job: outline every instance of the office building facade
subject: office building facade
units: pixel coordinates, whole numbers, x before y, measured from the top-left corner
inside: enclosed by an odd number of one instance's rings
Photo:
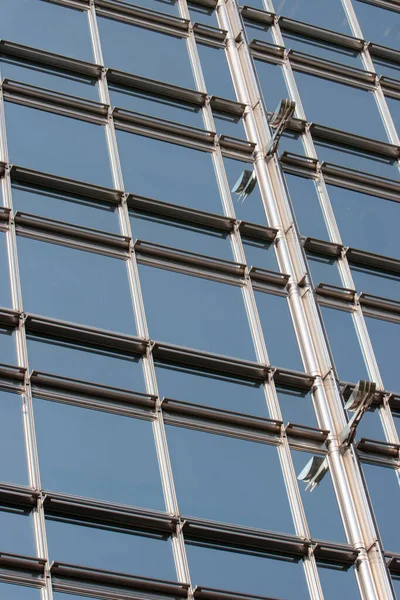
[[[400,597],[400,454],[399,310],[400,5],[398,0],[247,0],[75,0],[3,0],[0,4],[0,192],[0,595],[11,600],[141,599],[238,600],[253,597],[299,600],[391,600]],[[375,382],[362,401],[368,409],[356,422],[344,403],[356,397],[359,382]],[[319,468],[319,484],[310,494],[305,485]],[[277,109],[286,98],[287,120]]]

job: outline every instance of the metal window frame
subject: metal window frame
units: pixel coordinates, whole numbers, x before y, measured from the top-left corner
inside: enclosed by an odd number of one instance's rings
[[[337,32],[311,24],[297,20],[295,20],[285,16],[279,16],[278,23],[281,30],[300,34],[311,38],[330,43],[339,47],[344,47],[360,51],[363,49],[365,43],[363,39],[358,38]]]

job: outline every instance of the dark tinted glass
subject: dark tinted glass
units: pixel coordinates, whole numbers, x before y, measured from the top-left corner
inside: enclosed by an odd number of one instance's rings
[[[289,96],[285,82],[282,67],[278,64],[271,63],[259,60],[255,60],[254,62],[264,100],[268,111],[273,112],[283,98],[288,98]]]
[[[17,355],[16,348],[14,331],[0,326],[0,363],[3,363],[11,365],[17,365]]]
[[[288,31],[283,37],[286,48],[291,49],[338,63],[349,65],[356,68],[362,69],[363,65],[358,51],[328,43],[314,38],[300,36]]]
[[[400,32],[399,28],[400,22],[400,16],[398,12],[383,9],[362,0],[354,0],[354,8],[362,30],[364,39],[397,49],[400,44]]]
[[[198,106],[184,103],[174,99],[160,96],[139,90],[125,88],[111,84],[109,87],[111,105],[127,109],[135,112],[153,116],[167,120],[203,129],[202,109]]]
[[[10,482],[29,485],[28,477],[25,445],[21,396],[0,390],[0,454],[8,459],[0,462],[0,481]]]
[[[346,600],[360,600],[361,596],[358,587],[353,568],[351,567],[347,570],[331,567],[320,564],[318,566],[318,572],[324,595],[324,600],[337,600],[338,597],[346,598]]]
[[[248,197],[242,202],[237,194],[232,192],[235,185],[241,177],[244,171],[248,171],[253,172],[253,164],[224,157],[223,161],[230,190],[234,206],[235,213],[238,219],[258,223],[263,225],[267,225],[267,218],[265,212],[263,203],[259,189],[258,182]]]
[[[98,17],[97,21],[99,29],[104,59],[106,66],[149,78],[189,88],[194,88],[194,81],[185,39],[169,35],[152,30],[109,19]]]
[[[18,43],[93,62],[93,56],[88,19],[86,11],[76,10],[42,0],[3,0],[2,5],[2,16],[0,26],[0,37]]]
[[[343,286],[343,284],[340,276],[336,259],[328,256],[307,252],[306,254],[314,286],[317,287],[319,283],[325,283],[341,287]]]
[[[138,533],[97,527],[89,525],[82,525],[46,519],[46,527],[50,558],[52,560],[113,571],[167,580],[176,580],[176,576],[170,540],[148,536]]]
[[[363,464],[363,470],[365,475],[375,517],[376,517],[379,530],[385,550],[390,551],[399,552],[400,546],[400,523],[398,519],[393,519],[393,515],[399,504],[400,494],[399,481],[399,477],[395,470],[374,465]]]
[[[373,93],[358,88],[352,87],[301,72],[295,72],[295,78],[305,112],[308,120],[323,125],[337,129],[347,131],[366,137],[380,139],[388,142],[382,120],[380,117]],[[358,110],[359,105],[363,105],[363,111]]]
[[[397,346],[399,341],[400,325],[397,323],[366,317],[367,327],[383,381],[385,388],[392,391],[400,391],[400,386],[398,376],[398,361],[394,350]]]
[[[329,237],[314,181],[311,179],[300,177],[289,174],[285,174],[285,178],[294,210],[296,220],[298,224],[301,234],[306,237],[308,236],[328,241]]]
[[[147,213],[131,211],[131,226],[133,238],[144,240],[188,251],[206,255],[213,256],[227,260],[233,260],[233,255],[231,246],[229,233],[211,229],[207,229],[188,222],[174,220]]]
[[[90,99],[95,101],[99,101],[99,94],[96,80],[88,78],[76,73],[51,68],[44,65],[27,62],[23,62],[7,57],[1,57],[0,64],[0,69],[1,77],[15,80],[21,82],[71,95]]]
[[[117,130],[117,139],[125,186],[126,190],[136,194],[215,213],[222,213],[222,207],[217,182],[215,175],[211,154],[185,147]],[[131,161],[134,154],[136,161]]]
[[[37,555],[34,537],[34,524],[31,514],[21,509],[12,507],[0,506],[0,526],[2,534],[1,537],[1,547],[3,552],[12,553],[33,557]]]
[[[277,14],[281,14],[291,18],[336,31],[351,35],[351,31],[341,2],[338,0],[274,0],[274,7]]]
[[[1,283],[0,288],[0,306],[7,307],[12,307],[11,294],[10,281],[9,268],[7,246],[7,242],[6,235],[1,233],[0,236],[0,279]]]
[[[291,318],[288,304],[285,297],[275,295],[256,292],[256,302],[264,335],[270,362],[275,366],[279,366],[284,368],[298,370],[304,370],[296,337]]]
[[[153,339],[222,354],[254,360],[254,349],[244,305],[241,288],[209,280],[145,266],[140,266],[139,271],[150,335]],[[162,303],[159,302],[159,293],[162,293]]]
[[[29,336],[27,340],[30,367],[36,370],[49,373],[124,389],[133,389],[137,391],[145,391],[143,373],[140,359],[136,357],[117,353],[110,349],[94,348],[76,345],[61,341]]]
[[[11,160],[14,164],[84,181],[87,181],[112,188],[112,181],[107,150],[105,134],[103,126],[7,102],[5,107],[6,117],[7,141]]]
[[[309,490],[306,491],[306,485],[303,481],[299,481],[298,483],[311,536],[321,540],[328,540],[334,542],[346,542],[345,534],[330,474],[328,471],[321,483],[311,494]],[[300,473],[312,457],[312,455],[307,453],[292,450],[292,457],[296,475]]]
[[[183,514],[276,531],[293,532],[293,525],[286,491],[276,447],[184,428],[167,426],[167,437],[179,507]]]
[[[321,309],[330,347],[332,352],[334,361],[339,377],[343,381],[356,382],[361,379],[369,379],[354,325],[351,314],[346,312],[324,307]]]
[[[274,559],[257,553],[247,554],[226,549],[207,548],[186,544],[186,547],[192,581],[194,585],[205,586],[216,589],[229,590],[250,594],[280,598],[284,598],[288,600],[309,600],[309,595],[301,562],[297,563],[285,560]]]
[[[40,590],[35,588],[29,588],[25,586],[19,586],[11,584],[0,583],[0,594],[5,598],[9,600],[40,600],[41,597]]]
[[[30,312],[64,320],[81,323],[100,328],[134,334],[136,330],[132,307],[125,261],[112,258],[106,256],[42,242],[27,238],[18,238],[19,264],[22,282],[24,309]]]
[[[328,190],[331,201],[343,243],[350,246],[364,250],[394,257],[400,257],[400,247],[397,224],[400,212],[399,203],[366,194],[329,185]],[[379,231],[379,235],[375,234]]]
[[[196,370],[188,367],[156,363],[156,373],[159,390],[161,397],[169,397],[180,400],[236,412],[252,414],[263,417],[268,417],[268,411],[263,386],[260,382],[254,382],[227,375]]]
[[[212,47],[198,42],[197,47],[200,59],[203,74],[208,94],[231,99],[236,101],[236,97],[224,48]]]
[[[371,269],[356,265],[351,265],[351,272],[357,291],[362,292],[395,300],[400,298],[400,275],[393,273],[385,272],[379,269]]]
[[[277,387],[276,389],[278,396],[280,407],[285,425],[289,422],[314,427],[318,427],[318,425],[311,397],[310,392],[300,389]]]
[[[56,220],[70,223],[99,230],[120,233],[117,209],[115,205],[111,205],[95,200],[63,193],[42,188],[33,188],[19,184],[12,184],[13,207],[15,211],[20,211],[37,215]]]
[[[151,422],[59,403],[34,399],[35,428],[38,444],[42,485],[47,489],[120,503],[165,510]]]

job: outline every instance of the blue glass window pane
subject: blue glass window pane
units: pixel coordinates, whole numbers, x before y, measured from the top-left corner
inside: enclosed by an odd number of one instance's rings
[[[287,49],[291,49],[338,63],[349,65],[356,68],[362,69],[363,65],[358,51],[328,43],[322,40],[318,40],[314,38],[304,37],[291,32],[289,32],[282,35]]]
[[[168,446],[172,464],[179,508],[181,513],[213,520],[290,533],[294,530],[288,500],[276,447],[179,427],[167,426]]]
[[[133,238],[139,239],[156,243],[201,254],[212,256],[233,261],[233,256],[229,233],[211,229],[207,229],[188,222],[174,220],[147,213],[132,211],[130,220]]]
[[[392,98],[386,97],[386,101],[388,105],[390,112],[396,128],[397,130],[398,135],[400,135],[400,101]]]
[[[326,540],[334,542],[346,542],[345,534],[331,478],[329,471],[318,487],[311,493],[305,490],[306,486],[305,482],[299,481],[299,487],[304,508],[311,536],[315,539]],[[297,475],[299,474],[312,457],[312,455],[308,453],[292,450],[291,453],[295,471]]]
[[[373,93],[368,91],[324,79],[306,73],[296,72],[295,77],[306,115],[308,120],[323,125],[337,129],[351,132],[366,137],[388,141],[382,120],[380,117]]]
[[[393,585],[397,598],[400,598],[400,577],[396,577],[393,573],[392,575],[392,581]]]
[[[19,554],[33,557],[37,555],[34,537],[34,526],[31,514],[21,509],[12,507],[0,506],[1,551],[3,552]]]
[[[246,257],[247,264],[250,266],[254,266],[278,272],[279,268],[276,256],[274,249],[274,245],[264,240],[259,240],[255,238],[242,238],[242,242]]]
[[[56,340],[28,336],[27,343],[30,367],[35,370],[48,373],[101,384],[124,389],[133,389],[140,392],[145,392],[145,387],[143,373],[140,359],[136,357],[117,353],[111,350],[76,345]]]
[[[197,47],[200,59],[203,74],[208,94],[231,99],[236,101],[236,96],[233,85],[226,54],[224,48],[220,48],[197,43]]]
[[[331,142],[313,139],[320,163],[324,161],[343,166],[356,170],[389,178],[390,179],[398,179],[400,175],[397,166],[397,160],[389,157],[381,155],[376,155],[357,149],[333,144]]]
[[[274,0],[274,5],[276,13],[290,18],[309,23],[328,29],[351,35],[351,31],[341,1],[337,0]]]
[[[281,296],[259,292],[255,292],[257,306],[267,348],[269,359],[272,365],[284,368],[302,371],[304,370],[296,337],[291,318],[288,304],[286,298]]]
[[[302,141],[303,135],[289,130],[286,130],[281,137],[279,144],[279,148],[278,152],[280,157],[285,151],[301,155],[305,155],[304,147]]]
[[[372,269],[356,265],[351,265],[351,273],[356,286],[356,288],[359,293],[364,292],[374,295],[396,300],[400,299],[400,277],[398,274],[386,272],[376,269]]]
[[[117,207],[96,200],[43,188],[30,187],[23,184],[12,184],[12,192],[14,212],[19,211],[37,215],[90,228],[116,233],[120,233]]]
[[[245,170],[253,171],[253,164],[224,157],[223,161],[230,190],[237,218],[243,220],[266,225],[268,224],[263,203],[260,192],[258,183],[247,199],[243,202],[238,200],[238,195],[232,192],[232,190],[244,171]]]
[[[213,110],[213,114],[215,126],[217,133],[240,139],[246,140],[246,136],[243,123],[242,117],[226,113]]]
[[[19,395],[0,390],[0,455],[8,458],[0,462],[0,480],[19,484],[28,485],[29,483],[28,479],[27,464],[24,435],[22,408],[22,401]]]
[[[41,595],[40,590],[36,588],[32,588],[24,586],[13,585],[13,584],[0,583],[0,595],[5,598],[9,600],[41,600]]]
[[[395,79],[400,79],[400,64],[387,61],[379,57],[372,57],[373,63],[376,71],[379,75],[383,75]]]
[[[83,181],[87,181],[113,188],[104,128],[103,126],[7,102],[5,106],[7,137],[10,159],[14,164]]]
[[[377,521],[378,527],[383,543],[385,551],[390,551],[399,552],[400,548],[400,521],[393,516],[399,505],[400,496],[399,477],[395,470],[374,465],[367,464],[363,464],[363,469],[372,503],[372,507]]]
[[[261,22],[248,19],[244,19],[245,29],[249,43],[254,39],[263,41],[271,44],[275,44],[275,43],[270,25]]]
[[[398,346],[399,338],[399,324],[392,322],[366,317],[367,328],[369,333],[375,355],[380,371],[385,389],[396,392],[400,391],[398,372],[398,362],[396,354],[394,350]]]
[[[99,98],[97,82],[95,79],[90,79],[76,73],[50,68],[45,65],[28,62],[23,62],[7,57],[1,57],[0,62],[0,69],[1,77],[11,79],[31,85],[53,90],[63,93],[71,95],[90,99],[98,102]]]
[[[265,104],[266,104],[267,110],[273,112],[280,102],[282,98],[288,98],[289,94],[285,82],[283,71],[281,65],[259,60],[256,59],[254,62]]]
[[[241,288],[209,280],[155,268],[140,265],[139,270],[142,290],[150,334],[153,339],[216,353],[254,360],[255,355],[244,305]],[[160,291],[162,295],[162,302],[160,303]]]
[[[288,560],[280,560],[254,553],[250,554],[241,553],[236,550],[209,548],[192,545],[186,542],[186,548],[193,585],[205,586],[215,589],[230,590],[241,593],[282,598],[289,600],[309,600],[309,595],[301,562],[292,562]]]
[[[112,105],[129,110],[140,113],[153,116],[178,123],[185,124],[194,127],[203,128],[202,107],[185,103],[174,99],[155,95],[144,91],[126,88],[109,83],[110,100]]]
[[[194,81],[185,39],[173,36],[110,19],[98,17],[97,21],[99,29],[104,59],[107,66],[127,72],[153,79],[166,82],[188,88],[194,89]]]
[[[354,0],[354,8],[361,27],[364,39],[369,40],[390,47],[398,49],[400,43],[400,17],[399,12],[387,10],[359,0]]]
[[[206,6],[192,2],[187,2],[190,14],[190,18],[193,23],[200,23],[209,26],[213,27],[218,28],[219,26],[216,15],[216,11],[214,6]]]
[[[45,488],[70,494],[161,510],[165,510],[151,422],[44,400],[34,399],[35,428],[37,439],[42,483]]]
[[[6,234],[0,234],[0,279],[1,283],[0,288],[0,306],[7,307],[11,307],[12,305],[10,282],[8,256]]]
[[[343,284],[340,276],[336,259],[328,256],[307,252],[307,258],[314,286],[317,287],[319,283],[325,283],[336,286],[343,287]]]
[[[160,397],[167,397],[193,403],[241,413],[245,413],[268,418],[268,411],[262,383],[243,379],[228,375],[207,372],[177,365],[156,363],[156,373]]]
[[[136,332],[125,261],[98,254],[82,251],[67,247],[19,237],[18,242],[19,264],[22,283],[24,309],[30,312],[68,321],[82,323],[90,326],[132,334]]]
[[[356,434],[356,439],[359,440],[362,438],[365,438],[377,440],[385,440],[385,437],[381,419],[380,418],[380,410],[376,407],[371,408],[363,416],[357,427]],[[354,413],[348,411],[348,419],[350,420]]]
[[[392,410],[392,414],[397,433],[400,438],[400,412],[393,412]]]
[[[50,51],[55,53],[93,62],[93,56],[88,19],[86,11],[73,9],[43,0],[3,0],[2,5],[2,16],[0,26],[0,37],[18,43]]]
[[[297,223],[301,234],[306,237],[308,236],[324,240],[328,240],[329,236],[322,211],[314,181],[310,179],[289,174],[285,174],[285,178]]]
[[[186,147],[121,131],[116,131],[125,187],[128,191],[140,195],[209,212],[222,213],[222,206],[211,154]],[[135,155],[135,161],[131,160]]]
[[[343,381],[356,382],[361,379],[369,379],[366,367],[363,358],[361,349],[354,326],[351,314],[346,312],[325,307],[321,309],[330,347],[339,377]]]
[[[17,365],[17,355],[14,331],[0,326],[0,363],[11,365]]]
[[[178,0],[123,0],[129,4],[133,4],[138,6],[142,6],[151,10],[168,14],[179,16]]]
[[[289,422],[318,428],[318,425],[311,397],[310,392],[298,389],[279,387],[279,385],[276,389],[283,418],[285,424],[289,423]]]
[[[329,195],[339,229],[342,240],[345,245],[391,257],[400,257],[400,244],[397,225],[400,212],[400,207],[398,203],[374,196],[329,185],[328,189]],[[379,235],[375,234],[379,231]]]
[[[319,564],[318,567],[318,573],[322,587],[324,596],[324,600],[336,600],[341,597],[347,600],[360,600],[361,596],[358,587],[353,568],[346,570],[332,568]]]
[[[50,558],[52,560],[124,573],[167,580],[176,580],[176,574],[173,559],[170,539],[158,538],[121,530],[106,529],[84,524],[66,523],[46,518],[46,527]]]

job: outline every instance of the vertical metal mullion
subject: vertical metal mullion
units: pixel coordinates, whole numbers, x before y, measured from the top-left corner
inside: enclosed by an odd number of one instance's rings
[[[174,485],[171,465],[169,457],[164,424],[160,404],[158,400],[156,418],[153,424],[154,439],[158,458],[163,491],[167,512],[178,515],[179,511]],[[144,303],[140,285],[138,269],[135,253],[132,247],[130,258],[127,262],[128,276],[132,295],[135,319],[137,324],[138,335],[146,339],[149,337],[145,313]],[[124,185],[113,119],[110,110],[106,127],[108,148],[111,162],[113,166],[114,185],[117,189],[124,190]],[[178,580],[190,583],[188,565],[182,533],[179,529],[172,537],[172,544]],[[142,360],[146,389],[148,393],[158,394],[158,390],[151,347]],[[102,63],[101,42],[97,25],[97,18],[94,4],[92,0],[89,13],[96,57],[97,62]],[[119,207],[119,214],[122,233],[132,238],[127,200],[127,196],[125,193]],[[104,73],[99,83],[101,99],[109,104],[108,84]]]

